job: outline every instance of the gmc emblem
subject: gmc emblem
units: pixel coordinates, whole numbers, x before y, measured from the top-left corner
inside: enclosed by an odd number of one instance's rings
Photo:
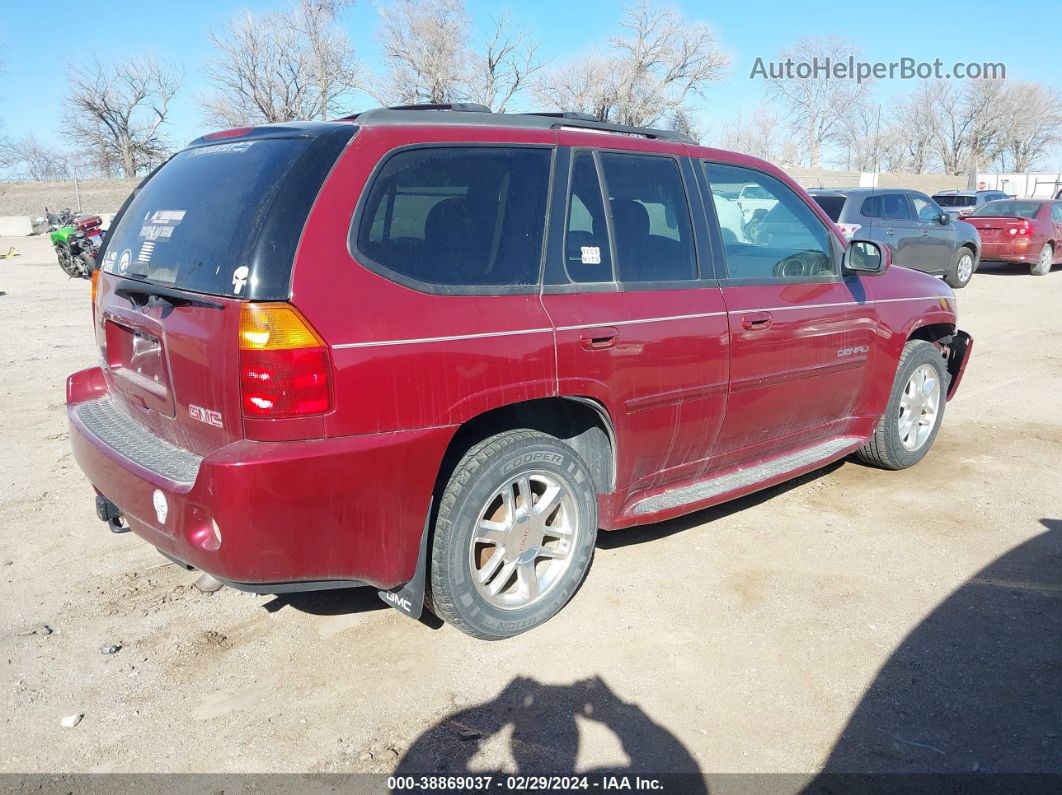
[[[190,403],[189,408],[189,414],[191,418],[200,422],[220,428],[223,428],[223,420],[220,412],[204,408]]]

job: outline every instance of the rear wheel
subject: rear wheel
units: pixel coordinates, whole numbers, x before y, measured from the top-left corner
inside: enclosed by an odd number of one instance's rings
[[[1039,276],[1047,275],[1051,271],[1053,256],[1053,248],[1051,243],[1045,243],[1040,252],[1036,263],[1031,266],[1031,274]]]
[[[439,617],[472,636],[488,640],[511,637],[545,622],[563,607],[579,587],[589,567],[597,532],[596,493],[587,466],[573,449],[556,438],[535,431],[521,430],[500,433],[474,446],[459,462],[440,499],[431,554],[430,606]]]
[[[886,469],[897,470],[912,466],[920,461],[929,451],[939,430],[944,410],[949,379],[941,352],[936,345],[926,341],[912,340],[907,343],[903,351],[885,413],[879,420],[872,438],[857,454],[858,458],[866,463]]]
[[[71,278],[81,278],[80,270],[77,265],[69,250],[61,246],[56,246],[55,250],[57,255],[60,268]]]
[[[955,262],[951,270],[945,277],[946,283],[953,288],[957,289],[965,287],[970,281],[974,272],[975,261],[973,252],[968,248],[964,247],[959,249]]]

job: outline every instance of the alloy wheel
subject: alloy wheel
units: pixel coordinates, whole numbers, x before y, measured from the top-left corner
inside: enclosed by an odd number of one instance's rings
[[[471,538],[469,553],[470,572],[476,589],[487,602],[500,609],[512,610],[525,608],[539,601],[560,582],[571,561],[579,526],[574,497],[568,485],[557,475],[540,471],[522,473],[506,482],[483,506]]]
[[[929,364],[923,364],[914,371],[907,382],[900,400],[898,423],[899,438],[903,447],[910,451],[916,451],[924,445],[932,433],[940,411],[941,383],[937,370]]]

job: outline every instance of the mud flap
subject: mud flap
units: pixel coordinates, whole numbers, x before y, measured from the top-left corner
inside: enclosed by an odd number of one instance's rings
[[[433,504],[433,498],[429,503],[421,538],[418,557],[415,570],[412,579],[400,587],[389,590],[379,590],[378,595],[386,603],[415,620],[419,620],[423,612],[427,561],[427,544]]]

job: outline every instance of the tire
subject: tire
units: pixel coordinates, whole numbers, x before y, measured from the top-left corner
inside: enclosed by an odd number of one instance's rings
[[[969,248],[964,246],[959,249],[952,267],[945,277],[945,282],[954,289],[964,288],[969,283],[976,268],[976,260],[974,252]]]
[[[80,278],[81,274],[69,251],[62,247],[57,246],[55,250],[57,255],[60,268],[71,278]]]
[[[491,640],[507,638],[536,627],[555,615],[572,597],[584,579],[591,562],[597,531],[596,491],[587,465],[572,448],[554,437],[532,430],[515,430],[494,435],[471,448],[459,461],[440,498],[431,549],[429,606],[438,617],[473,637]],[[548,497],[550,503],[540,514],[528,516],[523,497],[530,490],[533,509]],[[535,596],[528,584],[533,574]]]
[[[1047,275],[1051,270],[1053,257],[1054,255],[1052,243],[1045,243],[1040,252],[1036,263],[1030,266],[1030,271],[1032,275],[1039,276]]]
[[[942,422],[950,378],[945,368],[944,359],[938,347],[927,341],[911,340],[904,346],[885,413],[878,421],[873,435],[866,445],[856,453],[857,458],[865,463],[889,470],[898,470],[910,467],[922,460],[932,446]],[[932,413],[931,425],[922,421],[927,417],[917,402],[911,407],[911,398],[907,393],[916,374],[929,372],[922,368],[930,368],[936,375],[935,409]],[[910,433],[917,433],[917,438],[905,434],[901,423],[901,408],[908,405],[907,411],[915,414],[914,426]],[[916,445],[912,450],[911,442]]]

